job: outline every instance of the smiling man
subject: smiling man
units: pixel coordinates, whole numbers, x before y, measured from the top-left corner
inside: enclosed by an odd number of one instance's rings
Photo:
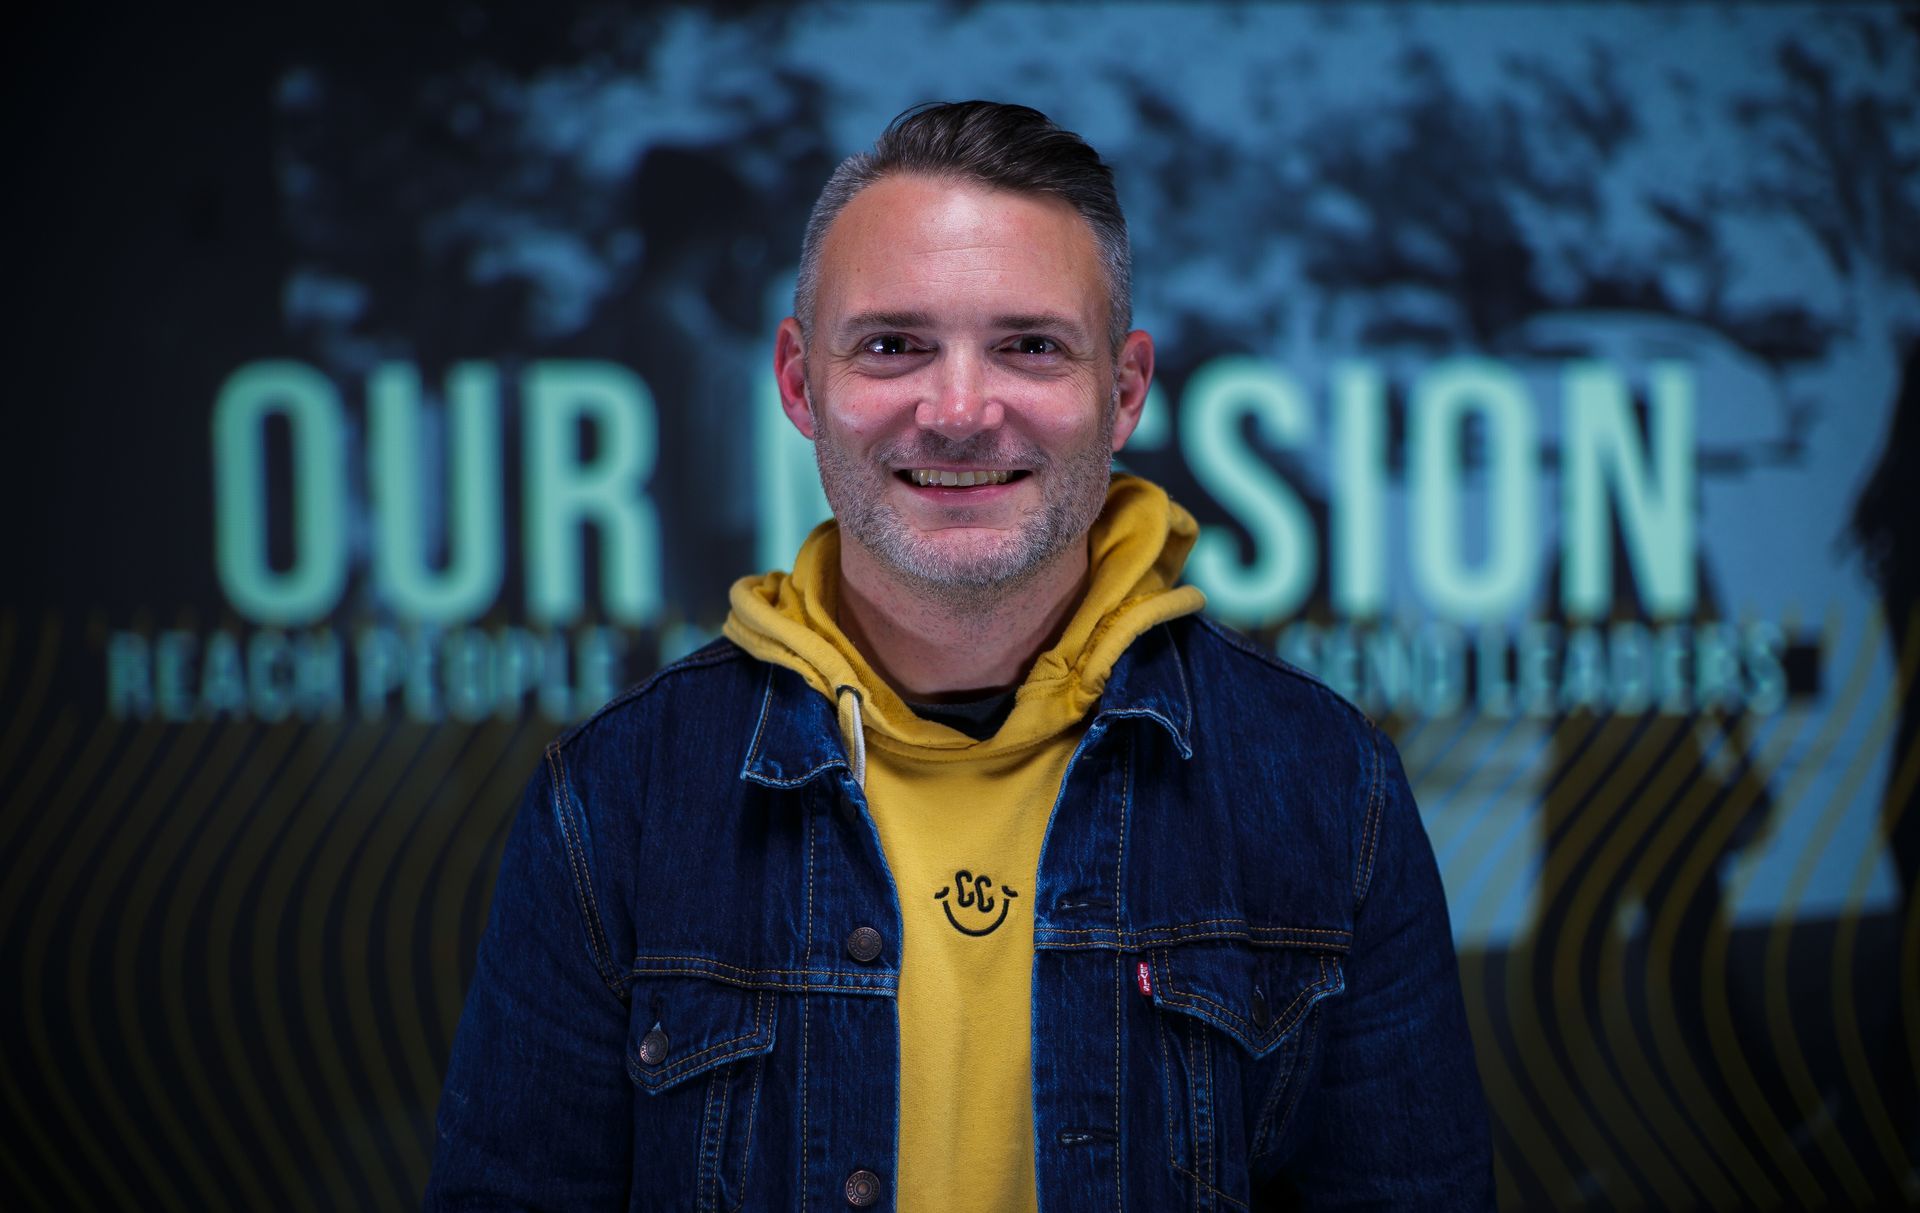
[[[1196,524],[1157,487],[1109,467],[1138,422],[1155,364],[1152,338],[1130,326],[1128,239],[1108,169],[1084,142],[1026,107],[974,102],[912,109],[835,172],[810,217],[795,298],[773,352],[784,410],[814,446],[834,520],[809,535],[791,569],[738,582],[723,640],[656,675],[550,746],[511,836],[445,1089],[429,1207],[1099,1209],[1320,1207],[1489,1208],[1492,1200],[1487,1133],[1437,871],[1393,748],[1367,720],[1321,685],[1202,618],[1202,594],[1177,582]]]

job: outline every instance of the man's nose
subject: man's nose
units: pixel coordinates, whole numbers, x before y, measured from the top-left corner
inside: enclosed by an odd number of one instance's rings
[[[937,377],[931,393],[916,410],[916,421],[923,428],[933,430],[950,439],[962,440],[976,433],[999,427],[1004,417],[1004,408],[991,394],[989,369],[984,358],[977,354],[945,351],[937,364]]]

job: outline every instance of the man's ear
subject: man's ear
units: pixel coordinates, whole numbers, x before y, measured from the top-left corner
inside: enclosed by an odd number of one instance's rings
[[[1154,371],[1154,350],[1151,336],[1143,330],[1134,330],[1126,336],[1115,364],[1114,394],[1116,405],[1112,443],[1112,448],[1116,453],[1123,447],[1140,420]]]
[[[810,441],[815,437],[812,412],[807,393],[804,343],[797,320],[790,316],[782,321],[777,332],[774,359],[776,378],[783,412],[800,433]]]

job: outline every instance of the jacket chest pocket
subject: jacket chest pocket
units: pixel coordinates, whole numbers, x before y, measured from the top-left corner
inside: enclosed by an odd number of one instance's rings
[[[1149,960],[1170,1164],[1193,1186],[1198,1207],[1212,1207],[1217,1198],[1246,1207],[1249,1163],[1274,1148],[1286,1127],[1310,1066],[1320,1024],[1316,1004],[1345,990],[1339,954],[1296,947],[1267,948],[1229,941],[1194,943],[1151,951]]]
[[[646,977],[634,983],[625,1066],[641,1095],[635,1102],[635,1195],[641,1205],[657,1203],[703,1211],[737,1210],[745,1200],[766,1060],[774,1045],[776,1007],[774,995],[695,977]]]

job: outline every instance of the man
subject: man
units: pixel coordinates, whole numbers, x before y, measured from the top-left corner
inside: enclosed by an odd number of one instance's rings
[[[911,109],[831,178],[808,223],[794,310],[776,336],[775,363],[785,413],[813,443],[835,521],[813,532],[788,572],[738,582],[724,640],[661,672],[552,745],[511,834],[442,1101],[430,1207],[713,1209],[1234,1209],[1311,1205],[1436,1209],[1491,1207],[1488,1138],[1436,867],[1393,748],[1366,719],[1319,684],[1202,619],[1200,592],[1176,584],[1196,524],[1156,486],[1108,470],[1139,418],[1154,366],[1152,338],[1130,328],[1128,241],[1107,168],[1082,140],[1023,107],[976,102]]]

